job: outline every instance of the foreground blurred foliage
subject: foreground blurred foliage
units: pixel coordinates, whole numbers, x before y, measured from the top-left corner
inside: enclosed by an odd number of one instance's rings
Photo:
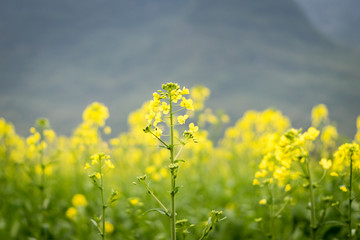
[[[202,236],[204,227],[210,226],[209,209],[222,210],[226,219],[216,226],[209,239],[308,239],[312,236],[321,239],[342,239],[359,237],[359,210],[360,128],[360,117],[357,123],[358,131],[353,142],[340,139],[334,123],[329,120],[326,105],[315,106],[311,115],[313,124],[304,130],[291,128],[290,120],[279,111],[272,109],[262,111],[249,111],[232,126],[228,126],[229,118],[225,113],[206,108],[204,103],[210,93],[207,88],[199,86],[191,89],[194,111],[188,117],[199,126],[195,142],[189,143],[190,147],[184,149],[179,158],[186,159],[177,180],[181,194],[176,199],[179,204],[177,219],[186,219],[177,223],[178,239],[198,239]],[[146,174],[152,189],[160,199],[168,199],[170,173],[168,167],[169,157],[166,149],[159,150],[157,139],[142,131],[148,122],[146,118],[150,102],[146,103],[138,110],[129,115],[129,130],[110,139],[111,128],[105,124],[109,114],[107,107],[97,101],[87,107],[83,114],[83,122],[75,129],[71,137],[57,136],[46,119],[39,119],[31,129],[27,139],[17,135],[13,125],[4,119],[0,118],[0,236],[4,239],[99,239],[101,234],[106,234],[106,239],[169,239],[169,223],[166,217],[150,210],[158,203],[149,195],[145,195],[142,187],[136,184],[136,177]],[[100,176],[107,186],[103,190],[106,199],[110,199],[106,219],[100,230],[93,226],[99,226],[99,206],[103,205],[88,175],[92,155],[100,151],[111,156],[111,162],[106,162],[111,170]],[[100,177],[94,173],[90,177],[95,183]]]

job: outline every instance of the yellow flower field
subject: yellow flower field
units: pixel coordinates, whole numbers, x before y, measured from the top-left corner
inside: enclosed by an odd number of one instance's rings
[[[263,111],[249,110],[231,126],[229,117],[225,113],[206,107],[205,101],[210,95],[210,90],[200,85],[189,89],[174,83],[166,83],[153,93],[142,107],[128,116],[128,131],[120,133],[114,138],[108,136],[118,127],[105,125],[112,112],[103,103],[95,102],[86,107],[82,114],[83,120],[70,136],[61,136],[53,131],[47,119],[40,119],[30,127],[28,136],[18,136],[12,123],[0,117],[0,239],[207,239],[360,239],[359,184],[360,172],[360,117],[357,122],[358,129],[353,140],[339,136],[335,123],[330,120],[327,108],[322,104],[315,106],[309,116],[313,123],[300,129],[293,128],[290,119],[277,110],[269,108]]]

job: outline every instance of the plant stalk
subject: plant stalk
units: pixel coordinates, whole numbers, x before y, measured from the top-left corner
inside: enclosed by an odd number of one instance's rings
[[[103,182],[102,165],[102,161],[101,157],[99,157],[99,161],[100,169],[99,168],[100,176],[100,190],[101,194],[102,208],[102,234],[101,232],[102,240],[106,239],[105,238],[105,214],[106,206],[104,200],[104,195],[103,190],[104,190],[103,186]]]
[[[352,157],[352,152],[351,152],[349,157],[350,159],[350,171],[349,188],[348,207],[348,239],[351,239],[352,237],[352,233],[351,235],[352,229],[352,200],[353,202],[352,195],[352,174],[353,176],[352,169],[352,164],[353,166]]]
[[[176,227],[175,198],[175,192],[176,184],[175,180],[176,176],[175,176],[173,171],[171,171],[171,240],[176,240]],[[174,164],[174,134],[173,115],[173,110],[171,94],[169,98],[170,102],[170,148],[169,146],[170,152],[170,160],[171,164]]]
[[[310,168],[310,160],[311,159],[307,158],[307,166],[306,164],[308,177],[310,191],[311,209],[311,238],[314,240],[316,239],[316,235],[317,229],[316,225],[315,204],[315,198],[314,194],[313,183]]]

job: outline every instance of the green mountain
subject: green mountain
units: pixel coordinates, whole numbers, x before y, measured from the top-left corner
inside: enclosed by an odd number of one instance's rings
[[[230,0],[142,1],[67,1],[57,2],[39,1],[31,4],[23,0],[21,9],[13,2],[5,3],[0,13],[0,37],[0,52],[3,57],[0,72],[1,85],[0,106],[1,115],[14,123],[21,133],[25,134],[37,117],[47,117],[57,132],[68,134],[81,120],[81,111],[94,100],[105,103],[111,109],[109,123],[115,133],[126,129],[127,114],[141,106],[162,83],[172,81],[189,87],[199,84],[209,87],[213,91],[207,106],[217,109],[223,109],[230,114],[234,122],[248,109],[262,110],[269,107],[280,109],[291,118],[296,127],[305,127],[309,124],[311,107],[319,103],[325,103],[329,109],[331,119],[336,120],[342,133],[352,137],[355,130],[355,119],[360,113],[360,69],[360,54],[352,49],[337,45],[315,29],[295,2],[287,0],[270,1],[264,0]]]

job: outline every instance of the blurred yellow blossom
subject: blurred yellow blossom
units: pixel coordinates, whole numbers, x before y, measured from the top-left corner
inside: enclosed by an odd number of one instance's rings
[[[106,221],[105,224],[105,232],[106,234],[110,234],[114,231],[114,227],[113,224],[109,223],[111,222]]]
[[[348,190],[346,186],[344,185],[343,185],[339,187],[340,190],[344,192],[347,192]]]
[[[326,170],[330,169],[332,165],[332,161],[328,159],[324,158],[322,158],[319,163],[322,167],[322,168]]]
[[[72,207],[68,208],[65,214],[67,218],[71,220],[75,220],[75,218],[78,212],[77,211],[75,207]]]
[[[183,124],[184,124],[186,120],[186,119],[190,116],[186,114],[182,116],[179,116],[177,117],[178,123],[182,125]]]
[[[82,194],[75,194],[72,199],[72,202],[73,206],[77,207],[80,206],[87,206],[87,202],[86,197]]]
[[[261,205],[266,205],[267,204],[267,200],[264,198],[260,200],[259,203]]]
[[[105,125],[105,122],[109,116],[108,108],[103,104],[98,102],[94,102],[87,107],[83,113],[83,120],[90,123],[95,124],[96,124],[101,127]]]
[[[328,116],[328,112],[327,108],[324,104],[320,104],[318,105],[313,107],[311,115],[313,125],[316,126],[317,126],[322,122],[327,120]]]

